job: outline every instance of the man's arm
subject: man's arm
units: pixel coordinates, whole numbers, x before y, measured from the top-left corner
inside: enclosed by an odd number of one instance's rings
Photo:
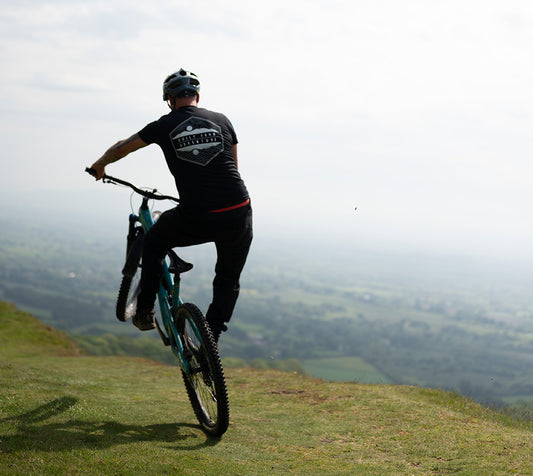
[[[96,180],[101,179],[105,173],[105,167],[109,164],[117,161],[135,151],[148,145],[148,144],[143,141],[137,133],[126,139],[118,142],[112,146],[91,166],[96,172]]]

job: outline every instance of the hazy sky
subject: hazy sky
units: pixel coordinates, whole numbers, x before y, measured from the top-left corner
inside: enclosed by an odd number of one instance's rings
[[[533,3],[529,0],[375,0],[163,1],[0,0],[0,114],[2,143],[0,185],[3,194],[15,187],[45,196],[63,190],[69,204],[84,207],[89,193],[103,190],[81,171],[117,140],[125,138],[168,111],[160,93],[164,77],[182,66],[197,73],[202,81],[201,105],[226,113],[235,125],[239,139],[241,172],[253,197],[257,230],[277,230],[281,233],[326,234],[340,240],[358,240],[479,250],[495,254],[533,257],[532,183],[533,41]],[[151,146],[108,168],[108,173],[168,192],[175,191],[158,146]]]

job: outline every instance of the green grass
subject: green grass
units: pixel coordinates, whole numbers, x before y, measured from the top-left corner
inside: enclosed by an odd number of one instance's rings
[[[141,359],[120,357],[93,357],[80,355],[74,344],[66,345],[66,338],[12,308],[3,306],[0,311],[0,474],[19,475],[65,474],[118,475],[152,474],[201,475],[332,474],[393,475],[463,474],[467,475],[532,474],[533,426],[483,407],[454,393],[404,386],[330,382],[277,371],[233,368],[226,371],[232,413],[229,430],[220,440],[208,439],[198,427],[176,368]],[[29,346],[30,335],[42,336]]]
[[[38,319],[27,313],[18,310],[11,304],[0,301],[0,357],[6,358],[27,357],[39,357],[47,355],[78,355],[84,352],[80,349],[67,335],[41,323]]]
[[[303,364],[306,371],[313,376],[333,381],[340,380],[349,382],[368,383],[390,383],[390,379],[369,363],[358,357],[351,357],[341,357],[317,359],[309,359],[304,361]]]

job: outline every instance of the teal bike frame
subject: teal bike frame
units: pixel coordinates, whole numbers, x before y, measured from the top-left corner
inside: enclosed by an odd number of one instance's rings
[[[194,266],[183,260],[171,249],[167,254],[167,259],[163,263],[163,272],[160,287],[157,294],[162,323],[162,327],[156,317],[155,321],[157,330],[164,344],[170,347],[178,360],[181,368],[188,376],[191,372],[190,356],[186,355],[183,343],[176,326],[173,316],[173,310],[183,304],[180,295],[180,274],[189,270]],[[128,253],[135,246],[134,241],[141,240],[141,244],[144,236],[155,223],[153,215],[149,208],[148,203],[150,199],[169,200],[179,203],[178,198],[158,194],[156,190],[150,191],[139,189],[132,184],[107,175],[104,180],[109,183],[115,183],[127,186],[143,197],[137,216],[132,213],[129,218],[130,222],[130,227],[128,235]],[[137,268],[140,261],[142,246],[136,246],[138,255],[133,257],[133,271],[138,272]],[[136,223],[140,223],[143,230],[143,237],[136,232]],[[198,330],[195,326],[193,330],[198,340],[202,340]]]
[[[163,266],[163,273],[160,287],[157,293],[162,322],[166,333],[165,333],[156,318],[156,323],[157,329],[165,345],[170,346],[185,373],[190,374],[190,365],[188,359],[185,358],[183,345],[172,316],[172,311],[173,307],[183,304],[180,295],[180,272],[184,272],[183,265],[189,265],[181,260],[172,250],[168,255],[171,262],[169,267],[165,259]],[[154,221],[148,206],[148,198],[144,197],[137,216],[134,217],[141,223],[145,235],[153,225]],[[170,272],[171,268],[174,272],[174,278]],[[199,333],[197,336],[200,339]]]

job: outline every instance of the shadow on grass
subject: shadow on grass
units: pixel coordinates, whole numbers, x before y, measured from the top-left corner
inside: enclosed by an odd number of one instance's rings
[[[210,438],[188,430],[201,430],[199,425],[181,423],[156,424],[143,426],[123,424],[115,421],[97,421],[72,420],[55,423],[41,423],[46,420],[66,411],[77,403],[77,399],[72,397],[62,397],[21,415],[2,419],[1,421],[13,424],[17,428],[16,433],[8,435],[0,435],[0,453],[12,453],[20,451],[61,451],[84,448],[95,449],[103,449],[117,445],[139,442],[166,442],[176,449],[183,450],[191,450],[215,445],[221,440],[214,438]]]

